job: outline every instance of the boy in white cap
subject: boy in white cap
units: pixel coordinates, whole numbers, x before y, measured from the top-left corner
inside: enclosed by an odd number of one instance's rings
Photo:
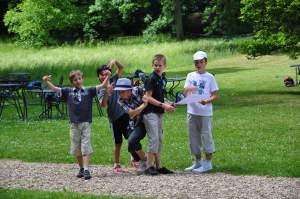
[[[192,166],[185,169],[185,171],[191,171],[195,173],[203,173],[212,170],[212,155],[215,151],[215,147],[212,136],[212,117],[213,113],[212,108],[212,103],[216,100],[218,87],[215,79],[213,75],[206,71],[207,59],[207,54],[202,51],[197,51],[193,56],[194,65],[196,70],[188,74],[186,80],[184,87],[184,94],[185,96],[196,93],[202,95],[208,95],[207,99],[199,101],[198,103],[192,103],[187,105],[187,118],[189,137],[189,141],[191,152],[195,157],[195,161]],[[205,152],[205,160],[201,160],[201,152]]]

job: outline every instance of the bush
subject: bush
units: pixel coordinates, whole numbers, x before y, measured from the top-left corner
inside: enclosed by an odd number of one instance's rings
[[[73,5],[72,0],[50,0],[52,1],[44,0],[25,0],[14,8],[10,9],[6,14],[4,18],[5,25],[8,26],[8,31],[16,34],[18,38],[21,43],[27,46],[41,46],[53,44],[57,42],[62,36],[66,39],[66,33],[68,33],[71,37],[74,32],[73,29],[80,30],[84,22],[85,16],[80,10],[79,8]]]
[[[253,40],[249,44],[246,50],[248,54],[254,57],[261,55],[269,54],[277,51],[287,53],[289,54],[291,58],[296,58],[300,53],[300,23],[299,25],[300,17],[300,0],[276,0],[278,1],[268,0],[263,1],[259,0],[243,0],[242,2],[244,6],[241,10],[242,14],[242,20],[247,21],[253,24],[255,31],[255,36]]]

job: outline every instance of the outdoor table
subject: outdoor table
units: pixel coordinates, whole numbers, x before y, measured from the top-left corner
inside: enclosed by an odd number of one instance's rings
[[[25,87],[30,81],[30,73],[24,72],[15,72],[13,73],[9,73],[8,76],[8,81],[11,83],[19,83],[24,85]]]
[[[167,96],[168,96],[174,99],[175,97],[176,99],[176,94],[174,92],[175,89],[180,85],[181,81],[185,80],[186,79],[185,77],[175,76],[176,77],[167,78],[167,83],[171,83],[171,87],[168,89],[166,89],[166,92]]]
[[[32,90],[29,92],[38,93],[41,97],[42,111],[39,116],[39,118],[45,117],[46,118],[52,118],[52,105],[51,103],[55,101],[48,101],[47,98],[48,95],[55,95],[56,92],[53,91],[49,89],[41,89],[39,90]],[[56,102],[55,100],[56,105],[55,106],[60,115],[62,116],[64,115],[63,110],[62,110],[57,106],[59,106],[61,102],[59,98]],[[63,107],[62,109],[64,109]]]
[[[12,100],[14,101],[14,105],[18,114],[18,116],[24,120],[27,119],[27,103],[26,99],[25,94],[24,84],[18,83],[0,83],[0,117],[1,117],[5,104],[8,100]],[[22,105],[23,102],[23,107]]]
[[[295,64],[297,65],[292,65],[289,67],[294,67],[295,69],[296,77],[295,81],[296,79],[296,85],[300,84],[300,79],[298,82],[298,75],[300,75],[300,64]]]

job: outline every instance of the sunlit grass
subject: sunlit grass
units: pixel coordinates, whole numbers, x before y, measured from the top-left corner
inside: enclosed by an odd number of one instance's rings
[[[120,59],[127,68],[125,72],[131,72],[138,68],[151,72],[150,62],[153,54],[160,52],[165,54],[168,59],[167,75],[172,76],[177,74],[184,76],[194,68],[191,59],[193,52],[202,47],[210,49],[207,70],[214,74],[220,88],[217,101],[214,106],[214,138],[217,150],[214,156],[215,172],[224,172],[241,175],[249,174],[277,176],[300,176],[300,121],[300,86],[291,88],[284,87],[283,80],[287,75],[294,75],[294,69],[288,66],[299,63],[299,60],[291,60],[285,55],[264,56],[254,60],[249,60],[235,50],[224,49],[219,51],[212,47],[221,45],[224,40],[218,39],[216,41],[210,40],[203,40],[163,43],[142,44],[102,45],[89,47],[69,46],[36,50],[32,49],[25,50],[14,46],[10,48],[3,54],[5,47],[0,47],[0,65],[4,72],[10,70],[28,70],[35,75],[41,76],[46,73],[54,72],[54,78],[61,74],[68,74],[70,68],[82,66],[86,73],[85,80],[86,85],[93,85],[98,83],[94,73],[96,66],[114,57]],[[18,120],[13,108],[9,107],[5,109],[0,124],[0,158],[9,158],[35,162],[74,162],[74,158],[68,155],[69,147],[69,133],[67,120],[38,120],[38,115],[42,109],[38,106],[30,106],[29,121],[23,122]],[[162,155],[162,163],[168,167],[181,170],[190,165],[192,160],[189,150],[186,123],[186,112],[185,107],[177,107],[175,113],[165,114],[164,125],[164,145]],[[107,118],[98,118],[95,108],[92,128],[94,153],[92,159],[92,164],[113,164],[112,152],[113,148],[112,140]],[[125,142],[122,151],[121,164],[129,164],[130,159]],[[143,146],[146,147],[147,139],[143,140]],[[29,66],[33,66],[35,69],[29,70]],[[7,43],[3,45],[11,46],[13,44]],[[183,84],[178,88],[182,89]]]
[[[35,190],[15,189],[4,189],[0,188],[0,195],[2,199],[13,199],[17,198],[28,199],[38,199],[42,198],[53,199],[61,198],[59,199],[129,199],[138,198],[136,197],[131,197],[103,196],[97,196],[93,195],[83,194],[68,192],[57,192],[41,191]]]

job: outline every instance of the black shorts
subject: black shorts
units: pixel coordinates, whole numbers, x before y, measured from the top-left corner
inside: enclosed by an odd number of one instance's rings
[[[124,114],[116,120],[111,123],[110,124],[112,130],[113,138],[115,144],[121,144],[123,140],[123,135],[125,139],[128,139],[129,135],[128,129],[127,129],[129,122],[130,119],[128,114]]]

